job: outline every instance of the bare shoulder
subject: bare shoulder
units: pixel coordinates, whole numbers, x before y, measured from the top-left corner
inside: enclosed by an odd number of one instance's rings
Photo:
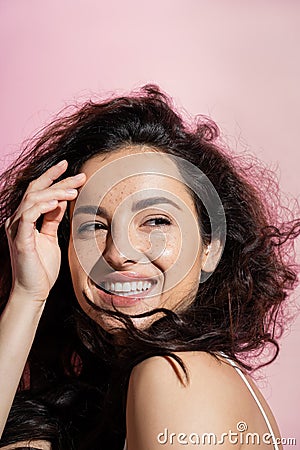
[[[205,411],[206,422],[209,422],[210,411],[215,425],[217,419],[216,412],[227,421],[236,417],[236,401],[232,398],[237,386],[235,386],[237,380],[230,367],[206,352],[179,352],[175,355],[180,357],[187,371],[188,377],[187,380],[180,365],[174,358],[157,356],[146,359],[134,368],[129,381],[128,398],[129,403],[131,395],[139,403],[139,407],[145,410],[152,407],[160,409],[162,415],[168,417],[171,411],[181,421],[180,412],[186,417],[199,419],[201,411]]]
[[[218,391],[224,391],[225,385],[227,394],[235,390],[240,381],[233,371],[231,366],[220,357],[216,357],[205,352],[177,352],[174,354],[181,359],[187,371],[188,377],[187,381],[183,370],[180,365],[174,358],[165,356],[156,356],[146,359],[135,367],[132,372],[130,381],[131,386],[136,388],[143,387],[145,382],[149,388],[164,390],[167,386],[167,392],[172,389],[181,390],[186,394],[189,392],[194,393],[199,390],[199,394],[206,395],[210,392],[210,386],[215,394]]]
[[[157,438],[173,432],[175,440],[178,435],[191,436],[196,434],[213,433],[221,438],[222,434],[230,431],[237,432],[237,423],[242,422],[246,423],[249,431],[267,432],[266,425],[251,394],[237,371],[222,357],[218,358],[204,352],[179,352],[175,354],[180,357],[188,372],[189,380],[187,383],[180,365],[173,358],[156,356],[143,361],[134,368],[130,377],[127,400],[127,426],[128,446],[129,450],[140,450],[147,449],[149,444],[152,450],[162,448]],[[266,403],[252,381],[257,392],[276,431],[278,431],[274,418]],[[225,440],[222,449],[242,449],[244,446],[232,445]],[[179,450],[184,444],[189,448],[185,441],[177,445]],[[172,442],[169,448],[176,449],[176,442]]]
[[[185,382],[184,374],[179,364],[169,357],[152,357],[142,362],[134,368],[130,377],[127,400],[127,434],[129,450],[141,450],[149,448],[155,450],[161,448],[161,443],[157,442],[162,433],[188,436],[195,432],[199,433],[212,432],[219,435],[226,430],[235,427],[239,417],[236,405],[237,401],[232,399],[233,386],[230,374],[223,368],[224,364],[208,354],[200,352],[175,353],[181,358],[187,369],[189,377],[189,383]],[[178,443],[177,448],[175,442],[169,443],[171,449],[182,448],[183,443]],[[222,449],[231,448],[223,444]]]

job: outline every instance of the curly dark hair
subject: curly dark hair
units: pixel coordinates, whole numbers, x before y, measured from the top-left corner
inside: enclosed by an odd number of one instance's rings
[[[277,357],[279,346],[277,340],[283,332],[283,323],[288,323],[289,311],[286,301],[297,282],[293,245],[300,232],[300,222],[295,213],[281,206],[277,182],[273,173],[253,157],[233,155],[220,141],[218,127],[213,121],[203,116],[197,116],[195,120],[189,121],[176,111],[172,101],[156,85],[147,85],[129,95],[96,102],[90,101],[70,112],[65,111],[28,143],[19,157],[1,176],[2,189],[0,196],[0,253],[1,262],[0,283],[0,305],[3,310],[11,288],[11,270],[8,245],[5,233],[5,221],[16,210],[29,183],[62,159],[68,159],[68,168],[64,176],[75,175],[86,161],[97,154],[108,153],[128,146],[144,144],[164,153],[186,159],[199,168],[210,180],[218,193],[225,211],[227,226],[226,244],[219,264],[208,280],[200,284],[195,299],[181,312],[158,309],[144,315],[162,312],[163,316],[145,330],[136,329],[126,315],[116,311],[111,313],[126,325],[127,345],[116,350],[108,333],[80,310],[73,292],[67,257],[69,226],[67,213],[59,229],[59,241],[62,251],[62,260],[60,274],[50,294],[29,359],[31,388],[41,386],[47,382],[68,377],[76,377],[95,384],[102,380],[104,386],[112,372],[121,367],[126,371],[120,390],[124,395],[129,372],[135,364],[153,355],[169,355],[180,361],[172,352],[195,350],[208,352],[214,355],[223,352],[249,370],[254,367],[245,356],[251,352],[257,357],[270,343],[275,350],[263,365],[270,363]],[[210,224],[206,210],[198,197],[194,196],[204,242],[210,242]]]
[[[79,441],[83,439],[82,432],[83,428],[87,430],[96,426],[95,421],[90,419],[97,416],[101,406],[101,401],[97,402],[99,394],[99,389],[88,384],[79,382],[72,381],[72,383],[55,384],[47,387],[46,391],[42,392],[31,392],[27,390],[17,393],[10,411],[5,429],[0,441],[0,447],[14,444],[22,442],[29,442],[37,440],[47,441],[51,446],[51,450],[77,450]],[[29,448],[36,449],[33,443]],[[104,447],[98,446],[99,450]]]

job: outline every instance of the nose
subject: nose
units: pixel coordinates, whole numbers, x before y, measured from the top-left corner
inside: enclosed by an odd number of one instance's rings
[[[111,235],[107,236],[106,245],[104,250],[102,256],[110,266],[117,270],[121,270],[124,266],[128,266],[136,263],[138,259],[138,252],[134,251],[132,247],[129,249],[122,245],[122,250],[120,247],[120,240],[116,243],[113,239]]]

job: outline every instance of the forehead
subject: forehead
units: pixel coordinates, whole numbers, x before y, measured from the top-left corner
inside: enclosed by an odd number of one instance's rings
[[[98,155],[90,159],[82,167],[82,171],[87,175],[87,180],[82,191],[81,196],[82,202],[92,198],[97,200],[102,199],[111,203],[118,202],[127,197],[135,193],[135,198],[142,198],[157,195],[159,190],[166,196],[175,195],[191,206],[193,203],[191,196],[174,161],[166,154],[144,146],[129,147],[104,155]]]

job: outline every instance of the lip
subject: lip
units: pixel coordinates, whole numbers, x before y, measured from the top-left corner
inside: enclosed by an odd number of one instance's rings
[[[149,296],[158,284],[159,280],[159,276],[157,275],[142,274],[137,272],[122,271],[115,271],[102,277],[99,281],[89,280],[96,291],[96,298],[94,299],[95,303],[101,302],[101,301],[111,306],[120,307],[127,307],[134,306],[149,297]],[[110,293],[103,288],[100,284],[107,282],[117,282],[124,283],[127,281],[133,281],[131,280],[144,281],[149,281],[153,284],[149,289],[140,292],[136,294],[128,295],[124,296]]]
[[[156,285],[157,284],[153,284],[149,289],[141,292],[137,294],[134,294],[130,296],[121,296],[114,294],[109,293],[99,286],[95,285],[99,299],[105,303],[117,307],[129,307],[133,306],[137,304],[149,296],[149,295]]]

